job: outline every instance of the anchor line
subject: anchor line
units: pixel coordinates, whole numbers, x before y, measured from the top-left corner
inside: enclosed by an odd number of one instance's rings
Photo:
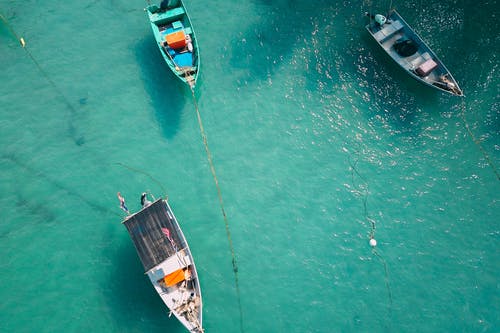
[[[238,275],[238,270],[236,257],[232,240],[227,215],[225,210],[221,191],[218,179],[216,175],[215,167],[213,161],[212,155],[208,145],[208,140],[203,125],[201,116],[194,91],[194,87],[192,83],[188,82],[190,87],[197,116],[197,119],[200,130],[200,132],[205,149],[209,165],[214,181],[217,191],[219,202],[225,225],[226,235],[228,240],[232,258],[232,263],[234,275],[235,285],[238,302],[240,317],[240,331],[243,332],[243,314],[240,293]]]
[[[51,85],[56,92],[62,99],[70,111],[72,116],[76,115],[77,111],[64,94],[50,77],[45,71],[33,55],[26,46],[24,39],[17,34],[8,21],[1,13],[0,18],[5,24],[8,28],[14,37],[18,40],[28,56],[48,83]],[[75,134],[74,135],[75,130],[75,126],[70,122],[70,132],[74,141],[78,144],[81,138],[77,138]]]
[[[123,163],[119,162],[115,162],[116,165],[119,165],[131,171],[142,174],[148,177],[149,178],[160,187],[165,197],[167,196],[167,193],[161,182],[156,179],[148,173],[142,170],[131,167]]]
[[[354,187],[360,187],[355,185],[354,178],[354,173],[364,182],[363,191],[359,191],[362,195],[363,206],[364,218],[369,224],[371,228],[370,233],[370,239],[373,239],[375,237],[375,233],[376,225],[374,220],[368,216],[367,202],[368,198],[369,190],[368,182],[366,180],[359,172],[356,167],[358,160],[356,160],[354,164],[351,161],[350,155],[349,158],[349,162],[351,170],[351,180]]]
[[[479,147],[479,149],[483,155],[483,156],[493,171],[497,178],[497,180],[500,180],[500,174],[497,169],[495,165],[482,145],[480,140],[476,138],[469,125],[465,117],[466,105],[465,98],[462,102],[461,114],[461,118],[468,133],[473,142]]]
[[[7,27],[12,35],[20,42],[21,46],[24,46],[24,40],[21,36],[20,38],[15,31],[9,23],[7,19],[0,13],[0,18],[4,23]]]
[[[363,196],[363,206],[364,216],[365,220],[369,222],[370,226],[370,240],[375,238],[376,225],[375,220],[369,217],[368,212],[367,202],[369,191],[369,185],[367,181],[357,168],[358,158],[353,164],[349,155],[348,159],[351,170],[352,185],[356,188],[360,187],[355,185],[354,176],[355,174],[361,179],[364,184],[363,187],[363,192],[359,191]],[[389,300],[389,312],[392,308],[392,293],[390,285],[389,272],[388,266],[384,258],[378,252],[374,246],[372,252],[381,262],[384,268],[384,276],[385,284]]]
[[[388,267],[386,262],[383,257],[379,254],[375,248],[373,248],[372,252],[382,263],[384,268],[385,278],[385,283],[390,303],[389,309],[391,310],[393,301],[392,300],[392,292],[390,287],[389,274]]]

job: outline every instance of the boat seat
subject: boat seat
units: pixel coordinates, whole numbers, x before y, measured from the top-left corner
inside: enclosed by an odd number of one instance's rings
[[[159,25],[165,24],[170,22],[175,21],[182,17],[185,13],[184,9],[182,7],[178,7],[164,12],[159,12],[152,15],[151,20],[154,24]]]
[[[398,20],[394,21],[390,24],[386,24],[386,26],[382,29],[376,33],[374,35],[375,39],[381,44],[388,40],[391,37],[396,33],[402,29],[403,27],[402,23]]]
[[[410,61],[412,68],[416,68],[430,59],[432,59],[429,53],[427,52],[425,52],[423,53],[412,60]]]
[[[153,14],[159,11],[159,7],[156,5],[152,5],[148,7],[148,10],[151,11],[149,12]]]
[[[174,31],[176,31],[184,28],[182,22],[180,21],[175,21],[172,23],[172,27]]]

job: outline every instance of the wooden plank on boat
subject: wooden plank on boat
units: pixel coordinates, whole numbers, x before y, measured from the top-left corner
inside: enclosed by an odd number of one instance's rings
[[[375,32],[374,37],[378,42],[382,43],[389,39],[390,37],[403,28],[403,27],[402,23],[398,20],[394,21],[390,24],[386,24],[388,25],[376,33]]]

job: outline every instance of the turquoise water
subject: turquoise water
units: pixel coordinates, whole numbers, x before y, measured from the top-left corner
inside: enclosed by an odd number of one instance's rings
[[[230,247],[216,189],[200,133],[191,92],[171,75],[157,50],[140,0],[46,2],[1,0],[0,13],[7,20],[0,25],[0,171],[0,255],[0,332],[185,332],[182,326],[171,317],[147,280],[122,220],[115,193],[120,190],[132,210],[138,209],[140,192],[148,190],[158,196],[167,194],[188,239],[198,267],[204,298],[204,325],[207,332],[494,332],[500,331],[499,179],[500,147],[498,2],[494,0],[480,6],[462,1],[395,2],[396,7],[440,56],[465,91],[465,99],[444,95],[413,81],[392,64],[365,32],[363,13],[371,8],[368,2],[296,1],[186,1],[201,48],[202,69],[196,95],[222,195],[238,270],[236,287]],[[367,242],[372,233],[379,244],[374,252]],[[26,49],[21,48],[14,34],[25,39]]]

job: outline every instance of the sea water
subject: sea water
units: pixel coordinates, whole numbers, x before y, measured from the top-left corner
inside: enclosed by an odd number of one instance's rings
[[[389,3],[291,0],[271,1],[185,1],[201,48],[201,74],[194,92],[215,173],[211,172],[191,91],[170,73],[157,49],[141,1],[0,1],[0,37],[0,209],[0,332],[185,332],[184,328],[172,317],[148,281],[122,222],[116,191],[120,191],[133,211],[140,209],[139,198],[143,191],[168,198],[193,251],[202,287],[205,332],[495,332],[500,331],[499,196],[500,141],[497,0],[480,5],[459,1],[397,2],[393,4],[445,63],[466,93],[464,99],[442,94],[411,79],[382,52],[364,29],[367,11],[387,12]],[[374,249],[368,244],[372,236],[378,243]]]

